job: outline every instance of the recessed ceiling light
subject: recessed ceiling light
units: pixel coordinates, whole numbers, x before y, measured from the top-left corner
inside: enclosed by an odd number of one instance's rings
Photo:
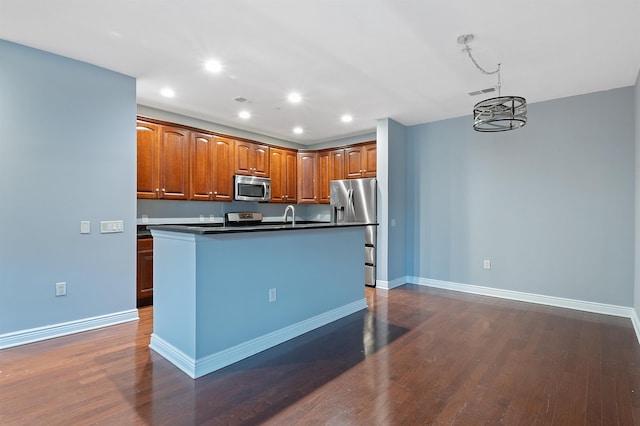
[[[344,114],[341,118],[341,121],[345,123],[348,123],[353,121],[353,117],[352,116],[348,114]]]
[[[293,132],[296,134],[302,134],[304,130],[303,129],[303,128],[298,126],[293,129]]]
[[[249,111],[244,110],[239,112],[238,116],[243,119],[247,119],[251,117],[251,115]]]
[[[206,70],[213,73],[217,73],[221,71],[222,69],[222,65],[219,61],[215,60],[208,60],[205,64],[204,66]]]
[[[165,97],[172,98],[175,96],[175,92],[170,88],[163,88],[160,93],[161,93],[161,95]]]
[[[299,103],[302,99],[301,95],[299,93],[293,92],[289,94],[287,98],[289,102],[294,103]]]

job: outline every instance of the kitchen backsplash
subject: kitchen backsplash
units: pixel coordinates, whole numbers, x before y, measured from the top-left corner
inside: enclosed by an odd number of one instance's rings
[[[227,212],[250,211],[257,211],[263,214],[265,221],[272,221],[282,219],[287,204],[279,204],[235,201],[231,202],[216,202],[194,201],[137,199],[137,217],[140,221],[144,215],[149,219],[170,218],[185,218],[190,219],[204,217],[207,222],[211,221],[212,214],[216,221],[221,221]],[[296,220],[319,221],[330,221],[330,208],[328,204],[315,205],[295,204]]]

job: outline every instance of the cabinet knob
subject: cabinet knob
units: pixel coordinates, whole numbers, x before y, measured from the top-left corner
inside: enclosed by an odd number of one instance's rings
[[[162,188],[162,192],[164,193],[165,192],[165,188]]]
[[[365,173],[368,171],[365,169],[362,171]]]
[[[214,193],[210,192],[209,191],[209,195],[212,195]]]
[[[217,191],[214,191],[213,194],[216,195],[217,195]]]
[[[159,192],[159,188],[157,188],[156,187],[155,192]]]

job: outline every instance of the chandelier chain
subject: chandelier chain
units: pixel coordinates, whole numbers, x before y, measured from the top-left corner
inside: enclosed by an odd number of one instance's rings
[[[481,67],[472,55],[471,53],[471,49],[465,41],[464,43],[465,47],[462,51],[466,52],[469,57],[478,70],[480,70],[483,74],[490,75],[497,74],[498,84],[497,82],[498,96],[502,95],[501,94],[501,75],[500,73],[501,69],[501,65],[499,62],[497,69],[493,71],[488,71]]]

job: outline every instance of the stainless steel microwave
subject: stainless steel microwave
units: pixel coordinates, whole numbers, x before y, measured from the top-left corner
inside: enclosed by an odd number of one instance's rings
[[[234,188],[235,200],[244,201],[249,201],[268,202],[271,198],[271,182],[270,178],[259,177],[240,175],[234,175]]]

